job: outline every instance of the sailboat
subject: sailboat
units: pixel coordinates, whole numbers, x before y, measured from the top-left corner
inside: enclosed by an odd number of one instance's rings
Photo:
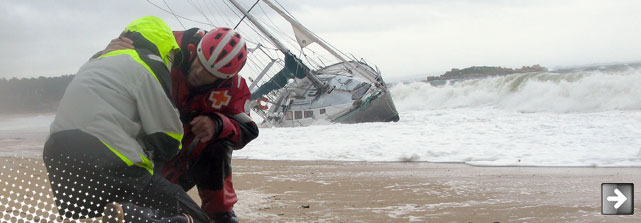
[[[382,122],[399,121],[399,116],[387,86],[378,68],[374,69],[363,60],[341,52],[304,26],[276,0],[256,0],[241,2],[243,0],[224,0],[218,1],[189,2],[207,20],[209,25],[233,27],[245,36],[250,52],[247,65],[239,74],[248,80],[251,93],[251,102],[246,105],[263,119],[262,126],[287,127],[307,126],[324,123],[345,123]],[[234,15],[240,22],[234,22]]]

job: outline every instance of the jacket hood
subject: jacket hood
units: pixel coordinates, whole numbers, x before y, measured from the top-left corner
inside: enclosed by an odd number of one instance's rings
[[[165,64],[169,66],[169,58],[170,52],[176,50],[176,52],[180,52],[180,48],[177,43],[171,30],[165,22],[159,18],[152,16],[147,16],[135,20],[127,26],[125,31],[138,32],[146,39],[156,46]]]

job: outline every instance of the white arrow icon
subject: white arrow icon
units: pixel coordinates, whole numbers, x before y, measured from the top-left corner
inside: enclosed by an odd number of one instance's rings
[[[606,198],[608,202],[609,201],[617,201],[617,202],[614,206],[615,209],[618,209],[627,199],[621,191],[617,188],[615,188],[614,193],[618,196],[609,196]]]

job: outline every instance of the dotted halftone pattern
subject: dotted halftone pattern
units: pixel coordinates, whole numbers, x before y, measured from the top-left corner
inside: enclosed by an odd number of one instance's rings
[[[110,177],[101,170],[84,162],[69,158],[63,159],[55,159],[58,165],[47,166],[51,172],[48,172],[44,160],[29,158],[13,157],[11,158],[0,158],[0,223],[17,223],[36,222],[40,223],[59,222],[103,222],[102,214],[104,205],[115,200],[121,202],[129,202],[134,205],[123,206],[126,222],[156,222],[148,219],[159,219],[159,211],[151,211],[147,208],[138,209],[138,205],[163,205],[155,200],[163,200],[158,197],[144,197],[135,192],[136,185],[125,182],[120,178]],[[163,222],[184,222],[184,217],[180,216],[169,219],[165,218]],[[105,217],[105,222],[111,222]]]
[[[45,167],[41,160],[14,157],[16,158],[3,158],[0,167],[0,201],[0,222],[5,223],[40,222],[63,222],[56,206],[55,199],[51,190]]]

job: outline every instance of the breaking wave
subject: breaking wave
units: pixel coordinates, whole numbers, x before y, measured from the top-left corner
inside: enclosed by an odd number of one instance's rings
[[[641,69],[630,69],[616,72],[587,71],[560,73],[549,72],[539,73],[528,73],[453,82],[438,86],[434,86],[426,82],[419,82],[400,84],[391,87],[391,93],[399,112],[408,111],[490,106],[495,108],[523,112],[556,112],[560,113],[605,111],[620,110],[632,110],[641,109],[641,89],[639,85],[641,81]]]

